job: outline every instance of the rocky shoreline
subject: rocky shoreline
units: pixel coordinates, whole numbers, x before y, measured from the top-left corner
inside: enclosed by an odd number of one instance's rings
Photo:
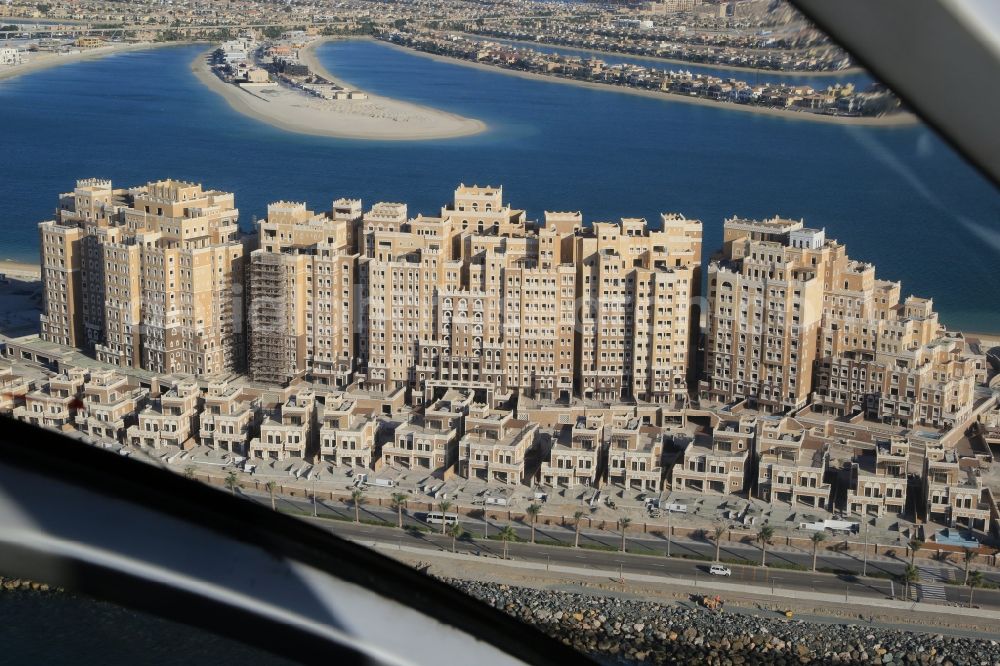
[[[908,632],[859,624],[826,624],[711,611],[683,606],[523,588],[500,584],[446,579],[448,583],[531,625],[605,664],[669,663],[714,664],[726,666],[757,663],[790,664],[880,664],[884,666],[919,664],[950,666],[987,666],[1000,664],[1000,645],[997,641]]]

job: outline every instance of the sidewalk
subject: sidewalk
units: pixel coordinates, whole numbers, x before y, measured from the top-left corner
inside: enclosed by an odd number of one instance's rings
[[[715,542],[696,537],[699,532],[712,529],[711,521],[700,527],[689,525],[678,526],[676,518],[669,519],[634,521],[626,530],[629,539],[640,539],[644,537],[665,539],[669,521],[671,543],[677,548],[704,546]],[[239,473],[243,488],[267,496],[266,483],[271,480],[278,484],[274,494],[297,499],[312,498],[314,482],[298,481],[289,476],[256,478]],[[488,516],[492,523],[530,523],[523,508],[477,506],[456,502],[448,511],[479,519]],[[842,557],[861,562],[865,545],[857,534],[849,538],[828,538],[820,547],[820,557]],[[767,549],[769,554],[778,555],[783,554],[812,555],[812,545],[806,537],[786,535],[778,532]],[[617,538],[620,533],[617,518],[588,515],[581,519],[581,534]],[[908,552],[895,544],[888,545],[868,542],[868,564],[909,562]],[[730,528],[724,538],[722,548],[735,547],[752,551],[747,559],[756,559],[760,557],[755,531]],[[561,530],[571,536],[574,531],[573,516],[572,512],[557,515],[540,513],[536,524],[539,532]],[[366,491],[367,505],[389,510],[392,494],[404,491],[399,488],[382,489],[369,487]],[[917,560],[953,569],[958,573],[964,573],[959,554],[952,553],[948,563],[934,559],[934,551],[925,546],[917,555]],[[409,514],[437,509],[439,503],[426,495],[407,492],[408,497],[406,510]],[[315,487],[316,496],[321,500],[350,503],[351,498],[349,489],[338,490]],[[214,485],[224,485],[228,469],[197,470],[194,477]],[[976,559],[975,568],[988,573],[1000,572],[995,563],[996,557],[983,555]],[[180,460],[168,468],[176,470],[178,466],[183,467],[186,461]],[[847,543],[847,550],[839,551],[834,547]],[[886,556],[885,552],[894,552],[897,556]]]
[[[564,574],[571,575],[574,579],[610,581],[623,579],[627,582],[653,584],[688,593],[709,591],[713,593],[722,592],[768,598],[772,600],[793,600],[802,602],[870,609],[888,609],[909,613],[921,613],[1000,621],[1000,610],[991,610],[865,597],[850,598],[846,603],[843,595],[796,590],[778,587],[764,587],[713,580],[699,585],[698,581],[683,580],[678,578],[626,572],[620,575],[617,570],[607,570],[492,558],[486,561],[491,569],[498,567],[523,571]],[[483,558],[461,553],[452,553],[445,550],[437,551],[394,543],[358,540],[359,544],[386,552],[402,552],[428,557],[436,557],[458,562],[484,565]]]

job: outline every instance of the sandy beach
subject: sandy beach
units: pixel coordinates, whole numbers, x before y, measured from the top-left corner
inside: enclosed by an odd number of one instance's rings
[[[37,54],[25,63],[9,66],[0,66],[0,80],[12,78],[50,68],[79,61],[98,59],[112,54],[188,44],[193,42],[144,42],[140,43],[128,43],[112,44],[108,46],[81,50],[76,52],[66,54],[46,53]]]
[[[40,268],[38,264],[4,260],[0,260],[0,336],[15,337],[37,333],[39,329],[39,319],[43,306],[42,286],[40,280]]]
[[[648,97],[668,102],[676,102],[706,106],[718,109],[778,117],[794,121],[819,122],[848,125],[889,127],[898,126],[911,126],[920,122],[917,116],[907,111],[879,117],[852,117],[824,115],[801,111],[793,111],[714,101],[708,99],[653,91],[629,87],[580,80],[559,76],[542,74],[484,64],[462,59],[433,54],[384,41],[382,43],[390,47],[403,50],[409,53],[444,62],[491,71],[537,80],[586,87],[590,89]]]
[[[0,259],[0,274],[5,276],[22,280],[40,280],[41,273],[39,263],[33,263],[22,262],[6,259]]]
[[[443,139],[473,135],[484,131],[488,128],[483,122],[427,107],[371,94],[364,100],[328,100],[317,98],[278,83],[262,84],[242,89],[224,82],[211,71],[209,61],[211,48],[193,60],[191,67],[196,77],[209,88],[223,96],[232,108],[240,113],[289,131],[313,135],[343,138],[398,141]],[[345,87],[350,87],[325,70],[318,62],[313,51],[323,40],[317,40],[302,52],[302,59],[313,71]]]

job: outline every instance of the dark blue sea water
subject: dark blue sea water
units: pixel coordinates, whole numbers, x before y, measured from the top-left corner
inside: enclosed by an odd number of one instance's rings
[[[340,196],[409,202],[411,214],[436,212],[459,182],[504,184],[506,198],[538,219],[547,210],[582,210],[586,220],[639,216],[654,220],[665,210],[704,220],[706,249],[719,245],[724,216],[799,216],[847,244],[853,257],[877,262],[881,277],[903,280],[903,292],[933,296],[947,324],[974,330],[1000,331],[1000,281],[996,276],[1000,246],[1000,195],[926,127],[861,128],[778,118],[534,80],[437,61],[367,41],[330,43],[319,54],[331,70],[356,85],[374,92],[431,105],[486,121],[491,130],[475,137],[427,142],[380,142],[326,139],[285,132],[233,112],[222,98],[200,85],[188,65],[204,47],[190,46],[122,54],[96,61],[76,63],[0,83],[0,199],[4,204],[0,256],[34,260],[37,254],[36,222],[51,216],[59,192],[71,190],[76,178],[100,176],[124,185],[165,177],[189,179],[235,192],[245,226],[275,198],[305,200],[318,210]]]

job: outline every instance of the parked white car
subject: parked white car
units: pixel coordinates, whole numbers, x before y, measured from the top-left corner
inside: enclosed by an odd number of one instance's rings
[[[732,575],[731,569],[725,566],[716,564],[711,566],[708,572],[713,575],[726,576],[728,577]]]

